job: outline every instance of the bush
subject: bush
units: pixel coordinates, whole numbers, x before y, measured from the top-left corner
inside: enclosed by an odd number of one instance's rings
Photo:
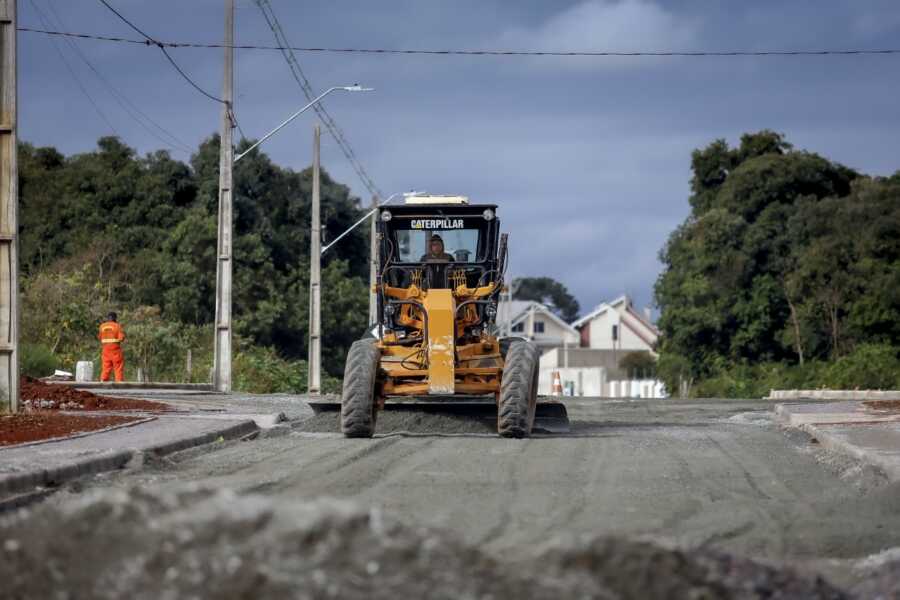
[[[24,343],[20,346],[19,360],[20,364],[20,372],[24,375],[36,378],[52,375],[57,368],[59,363],[57,358],[47,346],[42,344]]]
[[[292,393],[299,394],[307,392],[307,381],[308,369],[307,362],[302,360],[289,361],[279,356],[274,349],[265,347],[248,347],[237,352],[233,361],[233,386],[235,390],[250,393],[266,394],[273,393]],[[336,393],[340,391],[341,381],[322,372],[322,388],[325,393]]]
[[[619,369],[625,373],[630,378],[640,378],[647,379],[656,377],[657,362],[653,355],[648,352],[640,351],[626,353],[619,361]]]
[[[894,389],[900,386],[900,360],[897,349],[887,344],[861,344],[855,348],[853,352],[830,364],[824,374],[824,382],[830,389]]]
[[[807,361],[803,366],[784,363],[764,363],[756,365],[721,363],[716,366],[713,375],[698,382],[692,390],[692,397],[746,398],[757,398],[766,396],[772,389],[816,389],[827,388],[840,390],[867,389],[900,389],[900,359],[897,348],[884,344],[861,344],[852,353],[833,362],[817,361]]]

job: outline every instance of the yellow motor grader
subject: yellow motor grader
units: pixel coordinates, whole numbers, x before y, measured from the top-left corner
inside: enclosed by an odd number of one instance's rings
[[[372,437],[380,409],[461,415],[465,418],[495,418],[499,436],[519,438],[529,436],[534,429],[555,432],[569,430],[566,409],[560,402],[538,402],[539,352],[535,344],[523,338],[498,338],[496,322],[507,262],[507,234],[500,234],[495,205],[471,205],[464,196],[407,196],[404,206],[382,207],[377,213],[378,275],[374,290],[378,299],[378,322],[374,337],[354,342],[347,356],[340,409],[341,430],[348,437]]]

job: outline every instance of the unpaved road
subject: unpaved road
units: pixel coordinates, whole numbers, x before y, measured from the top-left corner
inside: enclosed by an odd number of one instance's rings
[[[144,486],[165,491],[190,481],[205,487],[261,495],[279,505],[324,498],[348,499],[363,507],[375,507],[413,527],[421,525],[454,531],[462,543],[510,560],[524,560],[545,543],[572,535],[644,536],[690,548],[717,548],[737,555],[824,573],[832,582],[848,588],[871,576],[864,567],[878,568],[900,548],[900,489],[859,465],[824,454],[807,437],[782,431],[772,422],[771,404],[759,401],[670,401],[605,402],[583,400],[567,402],[574,427],[571,434],[519,440],[500,439],[486,433],[430,434],[410,431],[410,422],[382,422],[374,440],[346,440],[320,420],[297,424],[286,436],[244,442],[133,472],[100,479],[85,487],[102,491]],[[71,502],[72,493],[56,495],[49,505]]]

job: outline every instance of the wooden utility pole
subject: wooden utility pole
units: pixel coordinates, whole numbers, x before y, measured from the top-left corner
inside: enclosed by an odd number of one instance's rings
[[[216,391],[230,393],[232,386],[232,272],[233,268],[232,257],[233,212],[232,208],[233,132],[234,124],[232,118],[233,96],[233,78],[234,0],[225,0],[225,36],[222,121],[220,145],[220,166],[219,189],[215,328],[213,383]]]
[[[369,297],[369,313],[368,324],[371,325],[378,321],[377,308],[377,297],[374,288],[377,279],[378,263],[378,245],[376,225],[380,215],[377,209],[379,202],[377,196],[373,196],[371,206],[374,211],[371,218],[370,233],[370,256],[369,285],[370,290]]]
[[[321,239],[320,194],[320,126],[316,124],[314,130],[313,159],[313,172],[311,226],[310,272],[310,299],[308,377],[308,393],[311,397],[320,395],[321,353]]]
[[[0,412],[18,410],[19,377],[18,368],[18,219],[17,124],[17,105],[16,0],[0,0],[0,85]]]

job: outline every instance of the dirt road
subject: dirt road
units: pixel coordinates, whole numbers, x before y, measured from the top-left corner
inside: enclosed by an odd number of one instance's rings
[[[520,440],[499,439],[488,433],[427,434],[409,430],[411,423],[381,423],[375,440],[349,440],[323,430],[332,427],[318,420],[300,424],[284,436],[234,444],[216,451],[114,477],[87,486],[98,489],[129,489],[136,484],[158,490],[174,489],[188,480],[209,488],[261,495],[280,506],[324,497],[349,500],[361,507],[376,507],[414,527],[421,525],[451,530],[463,543],[509,560],[526,560],[549,542],[581,535],[642,537],[691,548],[712,548],[777,564],[785,563],[822,572],[838,585],[850,586],[869,576],[864,566],[878,567],[900,547],[900,490],[857,464],[826,455],[807,438],[786,433],[773,425],[770,404],[756,401],[648,401],[626,402],[569,401],[572,434]],[[72,495],[61,494],[50,503],[64,504]]]

